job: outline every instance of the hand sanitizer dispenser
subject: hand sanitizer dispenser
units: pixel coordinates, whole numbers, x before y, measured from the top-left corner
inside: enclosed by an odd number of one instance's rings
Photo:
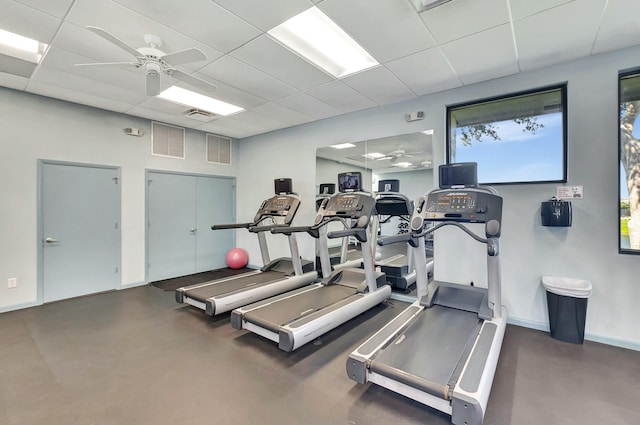
[[[572,222],[572,209],[570,201],[566,201],[554,197],[547,201],[541,202],[541,222],[543,226],[570,227]]]

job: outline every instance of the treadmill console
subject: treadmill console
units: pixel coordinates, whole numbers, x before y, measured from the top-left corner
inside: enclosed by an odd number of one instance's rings
[[[258,222],[268,217],[284,217],[284,224],[290,224],[292,221],[300,204],[299,200],[296,196],[283,194],[274,196],[264,201],[260,207],[255,217],[254,222]]]
[[[375,207],[375,201],[369,194],[356,192],[354,193],[339,193],[334,195],[326,200],[321,204],[316,221],[318,223],[323,219],[336,217],[354,219],[358,219],[362,217],[369,217],[374,213]]]
[[[499,224],[502,217],[502,198],[491,193],[478,190],[460,189],[440,189],[432,192],[417,199],[411,221],[411,229],[417,231],[422,229],[424,222],[439,222],[446,221],[461,222],[484,223],[494,220]]]

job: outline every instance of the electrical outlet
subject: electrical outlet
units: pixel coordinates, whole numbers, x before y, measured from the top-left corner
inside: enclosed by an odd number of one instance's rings
[[[16,288],[17,286],[17,278],[9,278],[8,281],[8,288]]]

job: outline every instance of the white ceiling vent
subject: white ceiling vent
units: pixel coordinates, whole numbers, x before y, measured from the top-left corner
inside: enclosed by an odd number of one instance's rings
[[[152,155],[161,156],[184,159],[185,157],[185,128],[173,126],[156,122],[152,122]]]
[[[184,115],[189,118],[204,122],[210,121],[219,116],[218,115],[201,109],[194,108],[186,111]]]
[[[206,134],[206,162],[211,163],[225,164],[230,165],[231,163],[231,157],[232,139],[211,134]]]

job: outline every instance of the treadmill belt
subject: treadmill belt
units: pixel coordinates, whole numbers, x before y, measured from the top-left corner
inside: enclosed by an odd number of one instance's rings
[[[194,274],[167,279],[151,282],[148,284],[165,291],[174,291],[179,288],[224,278],[239,274],[244,274],[255,270],[249,268],[233,269],[227,267],[198,273]]]
[[[449,384],[459,362],[465,355],[469,341],[475,339],[481,323],[476,313],[467,312],[436,305],[423,311],[404,332],[399,335],[386,347],[382,349],[374,359],[371,365],[372,371],[408,385],[438,397],[446,398],[447,384]]]
[[[328,286],[320,286],[316,289],[301,293],[265,306],[254,311],[250,311],[245,314],[243,318],[247,321],[255,324],[274,332],[278,332],[280,327],[292,321],[335,303],[343,299],[356,294],[356,290],[352,288],[339,285],[330,285]]]
[[[231,279],[213,283],[184,291],[186,296],[195,300],[203,302],[212,297],[257,285],[283,279],[287,276],[285,273],[274,271],[267,271],[245,276],[240,276]]]

